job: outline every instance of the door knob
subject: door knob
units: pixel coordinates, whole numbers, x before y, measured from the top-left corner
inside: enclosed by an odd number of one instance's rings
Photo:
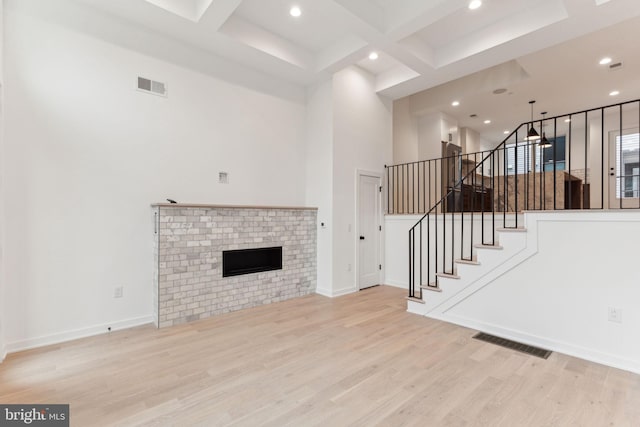
[[[364,236],[360,236],[359,239],[361,240],[365,240],[365,237]]]

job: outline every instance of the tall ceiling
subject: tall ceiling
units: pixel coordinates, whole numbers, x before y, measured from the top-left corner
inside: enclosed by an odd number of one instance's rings
[[[483,0],[480,9],[469,10],[469,0],[55,0],[16,0],[10,4],[122,45],[258,89],[303,101],[306,86],[326,80],[334,73],[350,65],[362,67],[375,75],[377,93],[395,99],[410,96],[417,115],[441,110],[458,120],[459,125],[476,129],[487,141],[499,141],[505,131],[529,118],[529,99],[536,99],[536,115],[545,110],[553,115],[640,97],[640,59],[636,41],[640,39],[640,0]],[[625,64],[620,71],[611,72],[596,63],[605,54]],[[289,14],[292,5],[300,8],[302,16],[294,17]],[[619,99],[608,99],[608,92],[620,90]],[[374,62],[368,58],[373,50],[380,56]],[[494,89],[508,89],[502,95],[493,95]],[[451,107],[452,100],[460,100],[460,107]],[[483,123],[484,119],[493,120],[489,126]]]

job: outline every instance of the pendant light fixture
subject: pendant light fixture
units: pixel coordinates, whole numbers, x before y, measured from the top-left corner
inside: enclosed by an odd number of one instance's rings
[[[533,104],[537,101],[533,100],[532,100],[528,102],[531,106],[531,125],[528,131],[526,139],[529,140],[535,140],[539,138],[540,137],[539,133],[535,130],[533,120]]]
[[[539,147],[542,148],[548,148],[552,146],[552,145],[546,137],[546,135],[544,131],[544,126],[545,126],[544,122],[547,112],[542,112],[543,119],[541,123],[542,137],[541,141],[539,143]]]

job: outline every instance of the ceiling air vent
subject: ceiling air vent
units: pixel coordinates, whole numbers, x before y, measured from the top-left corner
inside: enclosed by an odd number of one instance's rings
[[[142,77],[138,77],[137,89],[144,92],[165,97],[167,96],[167,87],[165,83],[149,79]]]
[[[623,68],[623,64],[622,62],[618,62],[609,65],[609,70],[612,71],[618,70]]]

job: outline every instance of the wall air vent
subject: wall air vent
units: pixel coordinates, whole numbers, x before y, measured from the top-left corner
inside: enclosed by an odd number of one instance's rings
[[[142,77],[138,77],[137,84],[137,89],[140,91],[160,96],[167,97],[167,87],[166,83],[161,82],[149,79]]]
[[[612,71],[618,70],[623,68],[623,63],[621,62],[616,62],[618,63],[613,63],[609,65],[609,70]]]

